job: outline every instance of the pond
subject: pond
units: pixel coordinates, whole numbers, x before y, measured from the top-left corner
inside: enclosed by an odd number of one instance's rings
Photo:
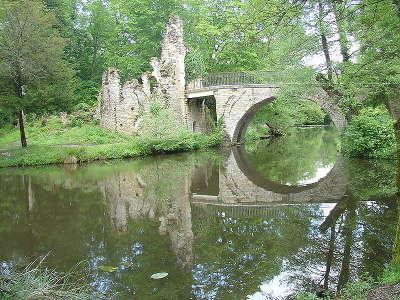
[[[334,291],[340,290],[343,285],[367,272],[374,276],[379,275],[385,263],[391,259],[397,224],[396,179],[396,164],[392,161],[343,159],[338,152],[338,134],[331,128],[294,129],[289,136],[276,140],[267,140],[222,152],[215,151],[159,156],[133,160],[99,162],[80,166],[55,166],[0,170],[0,267],[5,269],[20,264],[25,264],[42,255],[47,255],[45,264],[59,271],[68,271],[79,263],[88,273],[91,284],[100,292],[117,294],[116,299],[281,299],[301,289],[328,287]],[[154,280],[149,277],[157,272],[168,272],[167,278]],[[107,267],[115,268],[113,272],[107,272]]]

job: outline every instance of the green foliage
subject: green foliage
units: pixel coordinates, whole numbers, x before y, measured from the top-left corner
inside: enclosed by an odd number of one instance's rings
[[[63,50],[65,42],[54,28],[55,20],[53,14],[45,10],[41,1],[8,1],[2,2],[2,6],[5,10],[5,15],[0,20],[0,71],[2,80],[8,80],[9,85],[15,87],[3,92],[0,98],[0,105],[11,111],[24,110],[32,112],[50,112],[64,110],[69,107],[72,99],[71,81],[73,72],[69,65],[65,62]]]
[[[345,155],[353,157],[380,158],[395,158],[396,146],[396,139],[394,129],[394,122],[389,116],[386,110],[381,107],[376,108],[368,108],[361,111],[360,115],[353,119],[343,133],[343,139],[342,148]]]
[[[305,32],[296,16],[300,16],[301,12],[300,6],[292,5],[288,2],[257,0],[250,1],[232,0],[217,1],[197,0],[190,0],[186,2],[182,12],[185,28],[185,39],[190,51],[202,54],[197,57],[202,59],[201,68],[208,72],[267,69],[272,67],[292,64],[297,58],[302,57],[309,42],[305,37]]]
[[[373,284],[373,283],[372,279],[367,277],[366,279],[362,279],[358,281],[349,283],[345,285],[345,288],[341,290],[339,295],[338,300],[367,300],[367,295],[369,290]]]
[[[301,292],[293,298],[295,299],[293,300],[318,300],[321,298],[319,298],[314,294],[307,292]]]
[[[250,129],[246,135],[250,135],[245,139],[253,140],[260,136],[271,134],[272,135],[283,135],[287,133],[289,127],[303,125],[311,125],[324,124],[326,114],[319,105],[308,100],[306,100],[290,97],[281,96],[269,104],[265,105],[256,113],[251,122]]]
[[[15,268],[7,271],[9,272],[0,273],[0,291],[6,294],[0,295],[0,299],[4,300],[9,299],[17,300],[30,299],[42,299],[47,298],[49,294],[53,298],[75,299],[78,300],[93,299],[94,296],[97,299],[108,299],[105,295],[95,292],[83,274],[78,275],[82,277],[77,281],[77,274],[72,271],[68,273],[58,273],[47,268],[42,263],[42,261],[35,261],[27,266],[26,268],[20,271]]]
[[[86,104],[93,107],[97,104],[97,98],[99,91],[99,84],[93,81],[88,80],[84,81],[79,79],[77,79],[75,83],[75,101],[79,104]]]
[[[185,133],[165,138],[133,138],[127,142],[90,146],[68,147],[57,147],[31,146],[26,149],[9,150],[8,152],[0,153],[0,167],[15,166],[28,166],[63,163],[66,158],[73,156],[80,162],[109,159],[116,159],[137,157],[161,153],[170,153],[197,150],[218,146],[221,141],[222,135],[219,131],[210,135],[194,134]]]
[[[392,284],[399,283],[400,281],[400,264],[392,262],[393,263],[386,264],[385,267],[384,271],[381,276],[380,275],[379,281],[384,284]]]
[[[160,100],[156,99],[151,99],[149,110],[143,113],[143,119],[142,126],[140,132],[141,136],[147,138],[166,138],[175,136],[178,132],[178,134],[187,131],[178,122],[174,114],[170,109],[166,108],[164,104]]]

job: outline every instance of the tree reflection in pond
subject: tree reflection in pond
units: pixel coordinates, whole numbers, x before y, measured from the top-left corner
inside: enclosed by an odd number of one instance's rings
[[[245,204],[219,201],[217,197],[222,174],[230,168],[222,168],[227,157],[218,153],[198,153],[151,158],[133,161],[117,161],[92,164],[75,168],[51,167],[0,170],[0,241],[0,258],[1,266],[9,266],[51,252],[45,264],[60,271],[68,270],[81,260],[86,262],[92,285],[102,292],[118,293],[117,299],[267,299],[272,295],[289,294],[304,286],[324,286],[336,291],[348,280],[353,280],[365,271],[375,276],[380,273],[385,262],[391,258],[397,218],[395,166],[384,162],[343,160],[347,183],[343,198],[334,203],[305,202],[295,197],[293,202],[282,204],[269,202]],[[192,199],[192,191],[205,195],[210,192],[216,201],[212,202],[197,202]],[[315,156],[318,161],[330,164],[337,150],[326,150],[327,158]],[[149,279],[152,273],[169,272],[168,277],[158,281]],[[268,170],[269,159],[261,160],[256,164],[263,170]],[[306,169],[299,169],[299,173],[286,181],[296,183]],[[119,268],[111,273],[100,270],[100,265]],[[327,135],[326,130],[314,135],[318,141]],[[278,151],[279,147],[272,146],[271,151]],[[272,162],[271,169],[277,168]]]
[[[327,174],[333,166],[338,156],[338,134],[334,128],[329,127],[327,128],[315,128],[299,129],[293,128],[287,136],[246,145],[246,149],[250,163],[256,165],[256,170],[267,179],[282,184],[297,185],[301,185],[315,182]]]

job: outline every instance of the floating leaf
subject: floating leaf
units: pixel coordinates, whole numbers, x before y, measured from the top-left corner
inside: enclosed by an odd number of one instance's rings
[[[164,272],[159,272],[161,273],[156,273],[151,275],[151,278],[154,279],[160,279],[164,278],[168,276],[168,273]]]
[[[106,272],[114,272],[118,269],[117,267],[107,266],[99,266],[99,269]]]

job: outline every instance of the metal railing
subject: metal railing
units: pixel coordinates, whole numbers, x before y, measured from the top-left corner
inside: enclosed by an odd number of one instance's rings
[[[193,80],[187,84],[186,89],[199,89],[211,87],[223,86],[252,85],[279,84],[283,82],[285,77],[283,73],[276,72],[270,71],[240,71],[236,72],[228,72],[212,73],[204,75],[201,77]]]

